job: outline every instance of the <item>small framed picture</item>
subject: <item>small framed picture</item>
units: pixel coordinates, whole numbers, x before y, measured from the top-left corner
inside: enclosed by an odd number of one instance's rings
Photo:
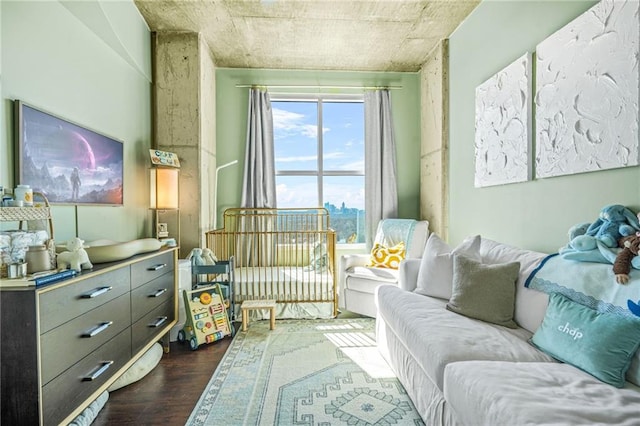
[[[167,223],[158,223],[157,226],[157,233],[159,238],[165,238],[169,236]]]

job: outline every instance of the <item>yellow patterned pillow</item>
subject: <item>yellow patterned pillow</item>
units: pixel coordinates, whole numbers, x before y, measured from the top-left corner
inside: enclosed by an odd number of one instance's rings
[[[404,259],[406,254],[406,250],[404,242],[401,242],[392,247],[387,247],[377,242],[372,249],[369,263],[365,266],[395,269],[399,268],[400,261]]]

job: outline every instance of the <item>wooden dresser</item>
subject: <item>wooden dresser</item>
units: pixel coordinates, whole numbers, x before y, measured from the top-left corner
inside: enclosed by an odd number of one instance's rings
[[[177,249],[173,248],[135,256],[124,261],[94,265],[93,269],[68,280],[40,287],[5,287],[0,289],[0,424],[15,425],[55,425],[71,421],[156,342],[165,335],[176,322],[177,312]]]

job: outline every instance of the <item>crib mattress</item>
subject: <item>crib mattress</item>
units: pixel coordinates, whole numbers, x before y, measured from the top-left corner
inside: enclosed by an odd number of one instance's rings
[[[237,299],[241,300],[259,298],[275,299],[282,302],[287,301],[296,302],[309,301],[313,302],[322,301],[334,301],[334,285],[332,275],[327,271],[319,271],[304,267],[278,266],[280,267],[242,267],[234,269],[234,291]]]

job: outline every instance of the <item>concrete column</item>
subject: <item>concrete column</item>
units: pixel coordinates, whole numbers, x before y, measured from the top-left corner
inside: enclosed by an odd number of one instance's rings
[[[215,153],[215,65],[207,46],[198,33],[188,32],[157,32],[154,37],[154,134],[155,140],[152,145],[158,149],[176,153],[180,159],[181,167],[179,187],[180,195],[180,257],[184,257],[195,247],[205,247],[204,233],[212,228],[212,201],[214,171],[216,166]]]
[[[448,40],[442,40],[440,44],[431,52],[427,60],[423,65],[421,71],[421,158],[420,165],[421,169],[420,186],[420,217],[430,221],[430,230],[446,240],[448,236],[448,103],[449,96],[448,79]]]

